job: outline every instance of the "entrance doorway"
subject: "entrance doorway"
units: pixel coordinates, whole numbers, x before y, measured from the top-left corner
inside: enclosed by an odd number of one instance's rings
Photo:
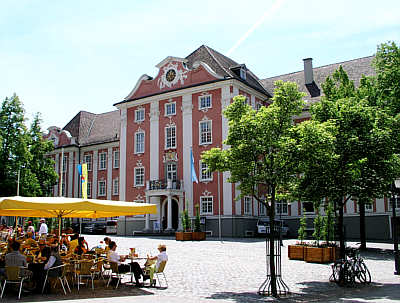
[[[172,198],[171,200],[172,204],[172,227],[175,231],[176,230],[178,229],[179,219],[179,205],[176,199]],[[168,201],[169,200],[165,199],[163,207],[163,217],[161,221],[162,226],[161,226],[163,230],[167,229],[168,225],[167,223],[168,213]]]

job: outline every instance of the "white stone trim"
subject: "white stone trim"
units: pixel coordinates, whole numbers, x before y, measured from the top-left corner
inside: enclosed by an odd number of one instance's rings
[[[159,105],[158,101],[153,101],[150,105],[150,162],[150,180],[159,180]]]
[[[176,57],[170,56],[168,56],[155,66],[155,67],[159,69],[165,65],[166,63],[174,61],[178,62],[187,63],[189,59]]]
[[[97,182],[98,162],[98,150],[94,150],[93,153],[93,168],[92,191],[92,198],[95,199],[97,198]]]
[[[74,165],[75,161],[74,160],[74,154],[75,153],[71,152],[69,153],[69,157],[68,180],[68,197],[73,197],[73,189]]]
[[[126,143],[127,137],[127,111],[126,107],[124,107],[120,110],[121,114],[121,120],[120,143],[120,152],[119,185],[120,188],[119,193],[119,200],[124,201],[126,200],[126,161],[127,141]]]
[[[108,150],[108,156],[107,175],[107,199],[110,200],[111,200],[112,192],[112,178],[113,160],[113,151],[112,147],[109,147]]]
[[[147,104],[152,102],[156,99],[159,100],[163,100],[176,97],[180,97],[185,94],[189,95],[197,93],[200,93],[204,91],[208,91],[212,90],[219,89],[227,85],[228,87],[232,85],[234,89],[240,88],[249,92],[254,95],[261,100],[265,100],[267,96],[263,94],[241,82],[235,79],[228,79],[224,80],[194,87],[189,87],[163,93],[156,96],[151,96],[140,98],[115,105],[118,109],[134,107],[141,105]]]
[[[232,183],[227,182],[230,176],[230,172],[222,172],[222,188],[223,202],[224,200],[223,207],[223,211],[224,215],[232,215],[233,211],[232,206],[233,208],[232,197]],[[221,123],[222,141],[226,140],[228,135],[228,122],[227,118],[223,114],[223,112],[226,108],[231,102],[230,86],[226,84],[221,90]],[[230,147],[224,144],[223,144],[221,148],[226,149]]]
[[[182,114],[183,118],[182,127],[183,149],[182,153],[183,177],[185,194],[186,200],[192,202],[188,204],[188,212],[191,217],[193,214],[193,183],[191,180],[191,168],[190,149],[192,146],[192,110],[193,106],[192,101],[192,94],[182,95]]]
[[[145,74],[143,74],[138,80],[136,84],[129,94],[127,96],[125,99],[125,100],[129,100],[135,93],[140,86],[141,82],[145,80],[150,80],[152,79],[149,75]]]

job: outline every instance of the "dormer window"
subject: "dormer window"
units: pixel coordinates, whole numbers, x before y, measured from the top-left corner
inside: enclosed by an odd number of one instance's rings
[[[246,68],[242,66],[240,69],[240,77],[244,80],[246,80]]]

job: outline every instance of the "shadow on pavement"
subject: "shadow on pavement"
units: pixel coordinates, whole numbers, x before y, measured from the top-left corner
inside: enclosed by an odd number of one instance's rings
[[[72,293],[67,292],[67,295],[64,294],[61,288],[53,290],[51,294],[37,294],[29,293],[21,295],[21,300],[17,299],[18,294],[16,289],[10,287],[6,289],[5,294],[2,300],[4,302],[26,302],[53,301],[76,300],[81,300],[86,303],[88,299],[101,298],[108,298],[108,300],[115,297],[117,302],[119,297],[153,295],[152,288],[139,288],[127,285],[121,285],[116,289],[110,286],[109,288],[102,285],[96,286],[93,292],[90,287],[82,287],[79,292],[75,287],[71,289]]]
[[[305,282],[300,284],[302,284],[301,293],[292,293],[285,297],[276,298],[258,295],[256,292],[244,292],[240,293],[232,292],[226,292],[214,293],[206,299],[223,300],[228,300],[239,303],[254,302],[356,302],[377,302],[382,299],[382,302],[400,302],[400,290],[398,284],[382,283],[372,283],[369,285],[358,285],[352,288],[340,287],[333,283],[329,282]],[[326,284],[331,284],[331,286]]]

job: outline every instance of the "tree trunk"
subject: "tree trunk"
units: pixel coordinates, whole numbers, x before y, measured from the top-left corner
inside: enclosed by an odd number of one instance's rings
[[[340,244],[340,257],[341,259],[345,259],[345,245],[343,229],[344,224],[343,222],[344,216],[343,211],[344,205],[342,201],[338,201],[337,205],[339,209],[338,226],[338,233]]]
[[[360,198],[359,201],[359,205],[360,211],[359,209],[360,219],[360,243],[361,241],[360,249],[362,250],[366,250],[366,237],[365,218],[365,200],[364,200]]]
[[[271,292],[273,297],[278,297],[277,288],[276,278],[275,259],[275,245],[274,241],[275,237],[275,224],[274,220],[275,216],[275,188],[273,185],[272,189],[271,198],[271,203],[269,215],[270,221],[270,235],[269,239],[270,243],[270,263],[271,285]]]

